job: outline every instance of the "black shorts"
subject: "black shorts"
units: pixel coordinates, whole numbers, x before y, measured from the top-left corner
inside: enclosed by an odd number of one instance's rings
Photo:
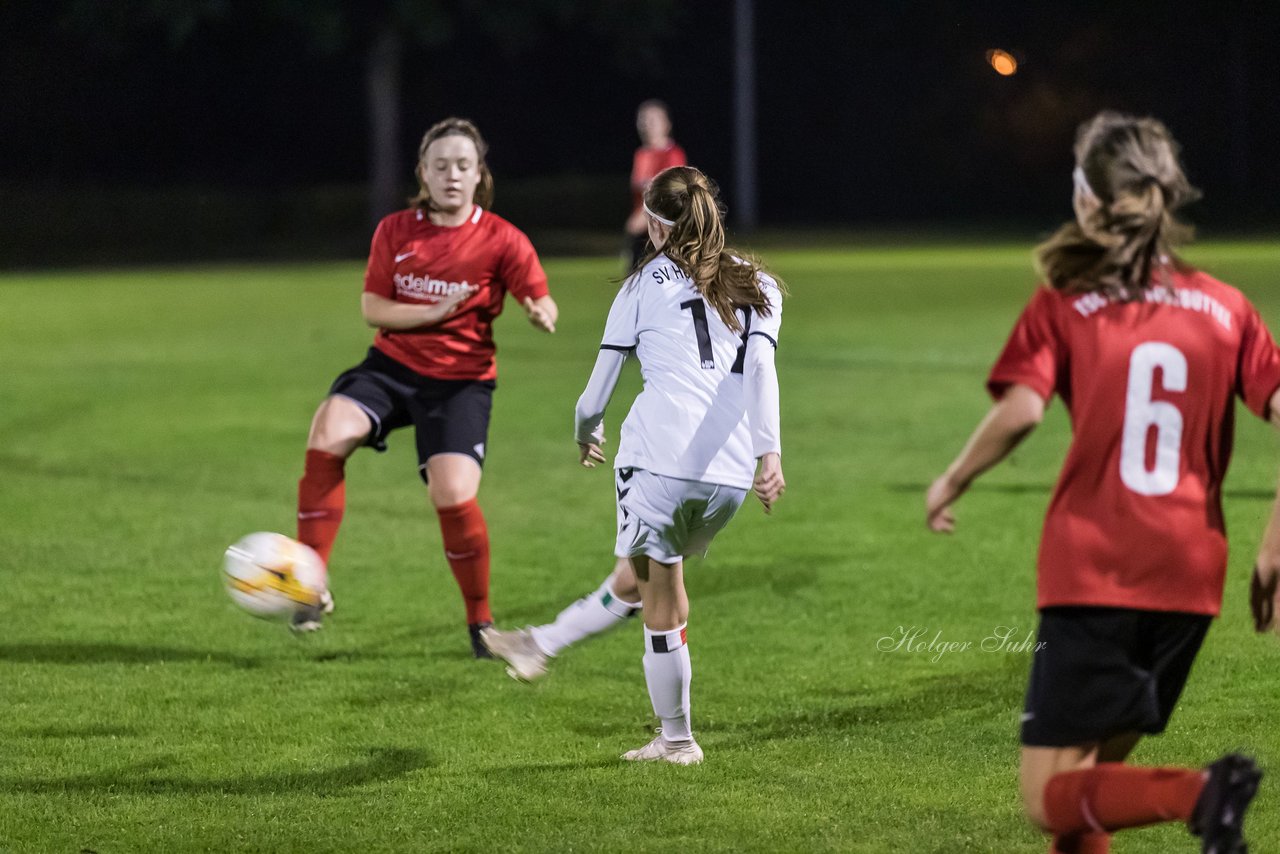
[[[373,347],[364,361],[338,376],[328,394],[344,397],[357,404],[369,418],[373,427],[365,443],[379,451],[386,451],[386,438],[392,431],[413,424],[415,429],[420,474],[426,481],[426,460],[438,453],[458,453],[470,456],[483,467],[494,381],[442,380],[422,376]]]
[[[1022,723],[1021,741],[1024,746],[1063,747],[1091,744],[1128,732],[1161,733],[1166,727],[1212,619],[1208,615],[1099,607],[1052,607],[1042,609]]]

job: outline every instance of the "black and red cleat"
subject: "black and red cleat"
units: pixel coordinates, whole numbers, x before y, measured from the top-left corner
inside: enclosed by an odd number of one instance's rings
[[[1240,754],[1227,754],[1207,767],[1208,779],[1194,809],[1189,825],[1191,832],[1202,838],[1202,854],[1247,854],[1248,848],[1243,836],[1244,813],[1257,792],[1262,773],[1253,760]]]
[[[473,623],[468,625],[469,632],[473,654],[476,659],[491,659],[494,657],[481,638],[481,631],[491,626],[492,622],[482,622],[478,623]]]

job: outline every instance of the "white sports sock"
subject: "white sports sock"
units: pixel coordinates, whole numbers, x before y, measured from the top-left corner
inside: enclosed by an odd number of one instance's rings
[[[617,598],[610,587],[610,582],[607,577],[600,588],[564,609],[552,623],[532,628],[531,633],[536,644],[547,655],[554,656],[567,647],[590,636],[607,630],[640,610],[640,603],[629,603]]]
[[[690,701],[691,663],[686,641],[686,627],[682,625],[672,630],[656,631],[644,626],[645,648],[643,663],[649,694],[655,715],[661,720],[663,739],[672,742],[690,741],[693,737],[690,722]]]

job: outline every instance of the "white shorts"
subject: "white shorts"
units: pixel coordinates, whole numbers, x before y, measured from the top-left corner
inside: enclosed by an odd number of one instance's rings
[[[633,557],[645,555],[661,563],[671,564],[690,556],[704,556],[714,536],[726,526],[746,498],[747,489],[668,477],[635,468],[615,470],[618,501],[618,532],[615,550],[616,557]]]

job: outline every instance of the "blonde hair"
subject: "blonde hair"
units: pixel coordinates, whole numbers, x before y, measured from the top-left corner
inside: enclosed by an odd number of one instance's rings
[[[419,193],[409,199],[409,206],[431,211],[434,207],[427,187],[420,174],[421,168],[425,163],[429,146],[435,141],[446,136],[462,136],[472,141],[475,146],[478,157],[477,167],[480,177],[474,196],[474,203],[487,210],[492,206],[494,194],[494,181],[485,159],[488,147],[475,124],[465,118],[449,117],[438,122],[429,128],[419,145],[418,158],[414,173],[419,185]]]
[[[666,169],[654,177],[644,195],[644,204],[653,213],[674,223],[661,251],[693,281],[695,290],[715,309],[725,324],[734,331],[742,331],[742,322],[736,313],[737,308],[750,309],[763,316],[771,315],[771,308],[758,278],[765,272],[761,261],[753,255],[725,248],[724,213],[716,185],[698,169],[688,166],[677,166]],[[636,266],[637,271],[660,253],[651,246]],[[773,276],[780,291],[786,293],[782,281]]]
[[[1141,118],[1105,110],[1079,126],[1075,146],[1076,164],[1099,204],[1080,221],[1067,223],[1035,249],[1039,270],[1053,288],[1070,292],[1101,291],[1117,299],[1133,300],[1151,285],[1153,271],[1171,264],[1182,271],[1191,268],[1175,255],[1174,248],[1190,240],[1194,231],[1174,217],[1175,211],[1201,194],[1188,182],[1178,158],[1180,148],[1164,124],[1152,117]]]

